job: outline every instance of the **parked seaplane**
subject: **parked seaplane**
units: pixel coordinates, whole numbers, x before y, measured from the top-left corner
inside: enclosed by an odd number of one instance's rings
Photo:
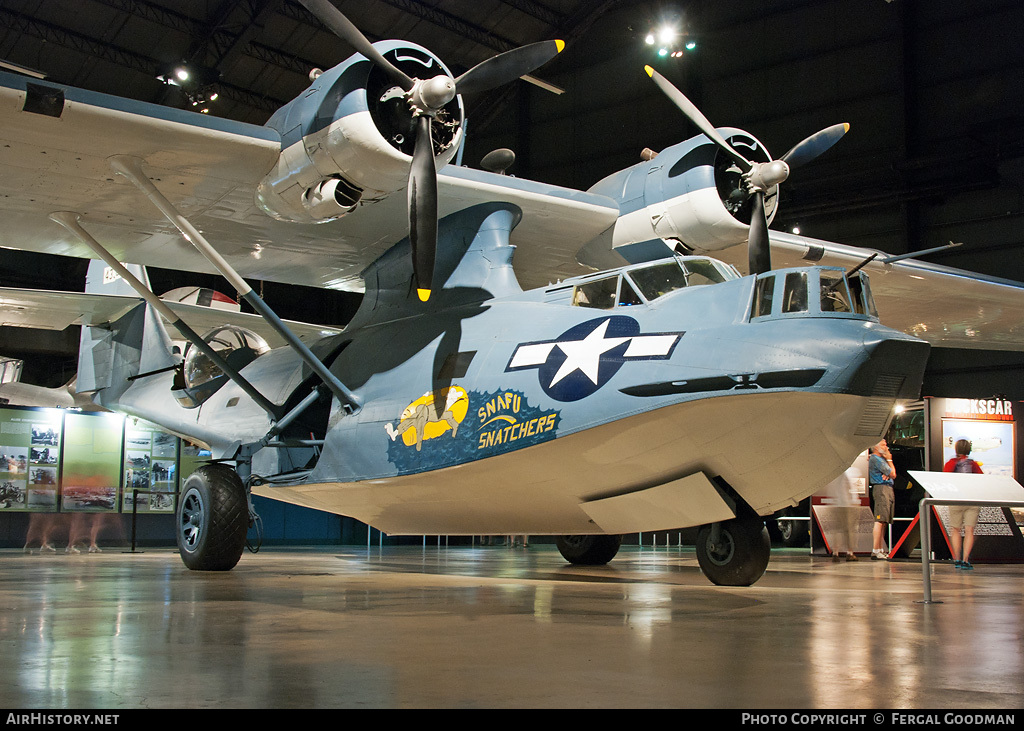
[[[326,0],[302,2],[358,53],[317,78],[261,128],[9,75],[0,76],[0,190],[6,217],[0,245],[92,258],[87,294],[136,297],[138,303],[116,318],[83,316],[78,388],[103,407],[140,417],[208,448],[214,459],[184,480],[177,517],[178,542],[185,565],[198,570],[230,570],[240,558],[253,512],[251,494],[354,517],[391,534],[547,534],[571,563],[602,564],[614,558],[622,534],[697,526],[700,569],[717,585],[750,585],[766,571],[770,546],[763,518],[825,486],[884,434],[897,399],[917,398],[930,345],[915,335],[969,338],[980,347],[1015,347],[1021,286],[826,242],[768,233],[779,186],[796,166],[823,153],[847,131],[841,124],[810,137],[776,160],[746,131],[715,127],[653,68],[647,72],[702,133],[580,191],[453,165],[465,131],[461,96],[504,84],[534,70],[562,49],[554,40],[501,54],[456,77],[427,49],[395,39],[371,44]],[[222,273],[284,345],[264,348],[248,337],[208,341],[148,289],[142,265]],[[359,310],[344,329],[319,338],[300,337],[253,291],[246,278],[365,291]],[[1017,316],[913,307],[913,276],[940,278],[1017,307]],[[898,328],[884,326],[878,315],[892,299],[868,280],[878,272],[902,301]],[[746,273],[727,260],[747,243]],[[180,336],[190,343],[182,358],[171,345]],[[771,257],[796,258],[780,269]]]

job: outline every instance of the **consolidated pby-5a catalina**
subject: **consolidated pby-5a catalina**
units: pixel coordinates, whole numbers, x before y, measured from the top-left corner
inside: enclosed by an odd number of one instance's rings
[[[177,516],[178,545],[185,565],[198,570],[230,570],[243,552],[253,494],[353,517],[391,534],[553,534],[567,561],[606,564],[618,550],[622,534],[699,526],[697,554],[702,571],[716,584],[749,585],[764,573],[771,549],[762,517],[799,501],[837,476],[885,432],[896,400],[918,397],[929,345],[915,334],[949,344],[1018,348],[1014,315],[913,308],[920,278],[951,282],[969,296],[1021,305],[1019,285],[835,244],[768,232],[780,185],[797,166],[827,151],[847,130],[838,124],[810,137],[776,160],[746,131],[714,128],[682,94],[652,68],[647,73],[703,133],[579,191],[451,164],[464,140],[462,95],[495,87],[535,70],[562,49],[554,40],[503,53],[455,78],[429,50],[403,41],[368,42],[327,0],[302,2],[356,51],[260,128],[5,74],[0,77],[4,246],[93,258],[85,294],[63,296],[83,326],[77,388],[103,407],[137,416],[210,449],[213,460],[184,480]],[[260,317],[218,311],[224,326],[204,335],[188,324],[189,314],[155,296],[140,265],[222,273]],[[365,291],[355,318],[342,330],[283,324],[244,278]],[[883,326],[877,313],[896,297],[901,302],[899,329]],[[731,259],[746,248],[745,276]]]

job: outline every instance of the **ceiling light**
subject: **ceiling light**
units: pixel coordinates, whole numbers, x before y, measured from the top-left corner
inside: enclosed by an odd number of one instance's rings
[[[644,42],[648,45],[654,45],[655,41],[655,37],[653,33],[649,33],[646,37]]]
[[[695,50],[696,46],[696,42],[691,40],[686,43],[685,48],[688,50]]]
[[[174,72],[175,77],[180,81],[187,81],[189,78],[189,74],[187,70],[183,67],[178,67]]]
[[[658,35],[659,40],[664,44],[671,44],[675,39],[677,34],[674,28],[666,26],[659,30]]]

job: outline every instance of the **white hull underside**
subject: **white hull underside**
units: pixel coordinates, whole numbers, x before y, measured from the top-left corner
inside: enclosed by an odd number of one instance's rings
[[[389,534],[425,535],[521,534],[546,535],[626,532],[621,521],[596,521],[594,506],[616,495],[652,496],[653,504],[645,506],[642,498],[630,500],[634,514],[629,531],[667,530],[722,520],[724,504],[704,477],[721,476],[761,515],[795,503],[827,484],[851,465],[858,454],[881,438],[886,422],[864,429],[865,412],[878,411],[878,399],[836,394],[801,392],[744,393],[672,405],[571,434],[536,446],[457,466],[411,475],[349,483],[308,484],[286,487],[263,485],[252,489],[256,495],[355,518]]]

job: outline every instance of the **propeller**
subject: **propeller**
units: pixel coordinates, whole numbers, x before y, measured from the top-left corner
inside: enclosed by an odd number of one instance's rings
[[[758,274],[769,271],[771,267],[767,217],[764,202],[765,194],[772,188],[787,180],[791,169],[814,159],[834,145],[849,129],[849,124],[843,123],[826,128],[803,140],[787,152],[782,158],[761,163],[748,160],[730,145],[691,101],[657,71],[648,65],[645,70],[663,92],[695,125],[704,134],[735,162],[742,174],[742,182],[748,193],[754,196],[753,206],[748,237],[748,251],[749,273]]]
[[[300,0],[303,5],[337,36],[351,45],[388,75],[403,91],[416,125],[416,135],[408,186],[410,239],[413,255],[413,267],[418,297],[425,302],[431,294],[437,238],[437,177],[431,128],[433,119],[456,95],[485,91],[510,82],[533,71],[556,56],[566,45],[560,40],[539,42],[501,53],[478,64],[457,78],[443,74],[427,79],[412,78],[381,55],[358,29],[328,0]]]

